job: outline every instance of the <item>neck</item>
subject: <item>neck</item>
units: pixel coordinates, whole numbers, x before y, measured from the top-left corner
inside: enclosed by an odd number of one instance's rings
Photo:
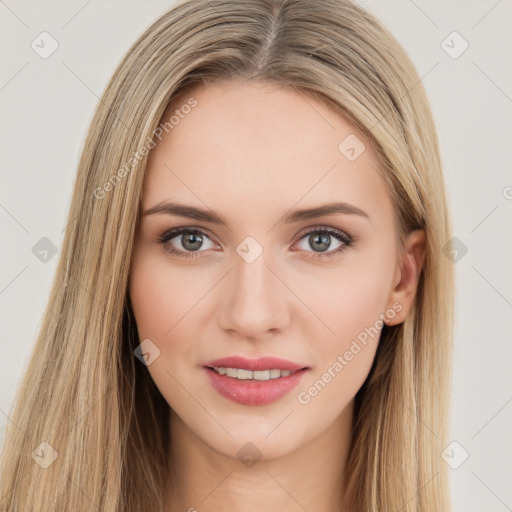
[[[261,458],[251,464],[219,453],[200,439],[171,410],[171,474],[166,494],[165,511],[214,512],[225,512],[235,510],[246,512],[254,512],[262,510],[278,510],[285,512],[312,510],[320,512],[338,512],[342,511],[344,471],[352,432],[353,400],[331,424],[328,429],[284,456],[272,459]]]

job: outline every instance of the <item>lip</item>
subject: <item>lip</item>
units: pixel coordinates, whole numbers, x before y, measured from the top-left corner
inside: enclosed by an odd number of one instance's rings
[[[307,368],[307,365],[298,364],[284,359],[273,357],[264,357],[256,359],[249,359],[239,356],[230,356],[205,363],[204,366],[211,367],[215,367],[238,368],[250,370],[256,370],[277,369],[294,371]]]
[[[265,357],[253,360],[237,356],[232,356],[211,361],[205,364],[202,369],[216,391],[223,396],[237,403],[247,405],[265,405],[275,401],[287,394],[298,385],[305,373],[309,371],[308,367],[275,357]],[[291,375],[266,381],[242,380],[218,374],[211,367],[241,368],[254,371],[255,370],[277,369],[295,371]]]

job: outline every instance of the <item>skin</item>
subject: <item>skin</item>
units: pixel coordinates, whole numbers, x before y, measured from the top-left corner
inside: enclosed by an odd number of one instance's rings
[[[388,326],[403,322],[412,307],[425,252],[424,231],[413,231],[405,243],[405,258],[399,258],[395,241],[395,216],[393,203],[379,169],[380,164],[370,145],[352,162],[337,147],[349,133],[365,139],[346,119],[313,98],[285,87],[254,82],[220,82],[208,87],[200,85],[175,100],[163,116],[165,120],[192,96],[199,102],[150,152],[143,193],[143,212],[166,200],[215,211],[227,219],[228,227],[163,213],[141,216],[132,262],[129,291],[140,340],[151,339],[161,354],[146,368],[171,408],[172,451],[169,455],[173,472],[166,490],[166,510],[229,511],[233,510],[338,511],[343,495],[342,479],[351,436],[354,398],[369,373],[375,354],[384,316]],[[253,358],[271,355],[310,367],[300,384],[289,393],[268,405],[241,405],[218,394],[201,369],[205,362],[232,354]],[[174,227],[199,228],[204,234],[197,258],[184,258],[167,252],[157,238]],[[336,201],[351,203],[369,216],[339,213],[289,224],[279,221],[290,210],[314,207]],[[353,244],[329,258],[312,258],[316,253],[332,253],[344,244],[331,235],[325,248],[316,251],[307,229],[329,227],[351,235]],[[333,364],[350,349],[359,334],[372,325],[380,328],[340,371],[333,371]],[[256,260],[248,264],[235,250],[248,235],[254,238],[264,250]],[[334,377],[305,404],[297,399],[330,369]],[[236,455],[243,446],[252,454],[249,442],[256,447],[261,458],[249,466]],[[165,245],[187,252],[186,237],[177,235]]]

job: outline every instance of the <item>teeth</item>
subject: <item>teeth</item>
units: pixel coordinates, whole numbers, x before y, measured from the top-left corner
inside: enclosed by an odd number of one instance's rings
[[[225,368],[226,375],[229,377],[233,377],[237,378],[237,369],[233,368]]]
[[[255,371],[245,370],[247,369],[234,368],[214,367],[213,370],[222,375],[224,375],[242,380],[252,380],[265,381],[288,376],[296,372],[295,371],[275,369],[259,370]]]
[[[241,380],[245,380],[252,379],[253,376],[253,372],[248,370],[242,369],[238,369],[236,370],[237,374],[236,377]]]

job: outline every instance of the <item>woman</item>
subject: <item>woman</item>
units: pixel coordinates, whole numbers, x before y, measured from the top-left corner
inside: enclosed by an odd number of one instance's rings
[[[416,70],[399,44],[370,14],[347,1],[191,0],[181,3],[160,18],[135,43],[117,69],[98,106],[81,157],[58,270],[35,350],[19,391],[2,458],[1,510],[162,510],[444,511],[449,510],[447,473],[440,454],[446,445],[449,373],[451,364],[453,279],[451,263],[441,251],[452,235],[435,130],[428,102]]]

